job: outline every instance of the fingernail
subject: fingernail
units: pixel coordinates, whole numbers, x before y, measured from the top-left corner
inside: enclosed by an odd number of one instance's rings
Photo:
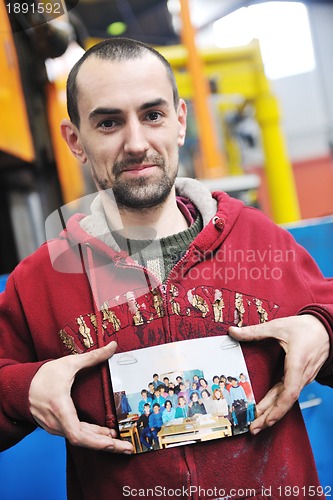
[[[262,429],[258,428],[254,428],[256,429],[251,429],[251,433],[254,435],[257,435],[260,431]]]
[[[131,455],[133,454],[133,451],[131,450],[126,450],[125,449],[124,454]]]

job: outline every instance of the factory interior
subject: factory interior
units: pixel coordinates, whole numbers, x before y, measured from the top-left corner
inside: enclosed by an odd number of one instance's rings
[[[67,115],[65,89],[68,72],[86,50],[106,38],[122,36],[150,44],[163,54],[174,71],[180,96],[188,105],[187,136],[180,151],[179,176],[199,179],[211,191],[222,191],[262,211],[275,223],[287,229],[314,258],[326,278],[333,277],[333,65],[333,3],[329,0],[278,1],[234,0],[65,0],[60,2],[61,14],[48,13],[47,22],[15,8],[16,2],[0,1],[0,219],[2,234],[0,245],[0,291],[4,290],[7,277],[21,261],[42,245],[48,237],[46,220],[60,207],[67,206],[76,211],[85,197],[95,192],[89,173],[71,154],[60,134],[60,122]],[[65,472],[65,444],[63,438],[49,435],[40,428],[12,448],[0,453],[0,500],[62,500],[66,499]],[[300,403],[312,446],[321,484],[333,486],[332,389],[313,382],[302,390]]]

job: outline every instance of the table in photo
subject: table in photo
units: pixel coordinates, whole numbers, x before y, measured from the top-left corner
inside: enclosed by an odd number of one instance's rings
[[[120,435],[121,439],[129,438],[134,448],[134,453],[143,452],[139,434],[136,423],[137,419],[138,421],[138,416],[135,416],[119,421],[119,427]]]
[[[205,441],[232,436],[232,427],[230,421],[226,418],[221,416],[207,415],[201,415],[198,417],[194,417],[183,419],[175,419],[164,425],[158,434],[160,448],[167,447],[172,445],[183,444],[187,442]]]

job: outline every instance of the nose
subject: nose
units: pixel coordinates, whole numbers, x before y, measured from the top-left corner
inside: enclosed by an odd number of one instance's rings
[[[129,120],[125,128],[124,148],[124,152],[129,155],[138,155],[146,153],[149,148],[149,144],[146,135],[145,126],[141,123],[139,119],[134,118],[134,119]]]

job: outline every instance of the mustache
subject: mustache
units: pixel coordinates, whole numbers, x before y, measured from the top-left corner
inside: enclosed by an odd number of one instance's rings
[[[120,161],[116,161],[113,166],[113,171],[114,175],[120,174],[124,169],[133,165],[142,164],[153,164],[163,168],[165,167],[165,162],[163,157],[159,155],[145,155],[138,157],[131,157],[127,159]]]

